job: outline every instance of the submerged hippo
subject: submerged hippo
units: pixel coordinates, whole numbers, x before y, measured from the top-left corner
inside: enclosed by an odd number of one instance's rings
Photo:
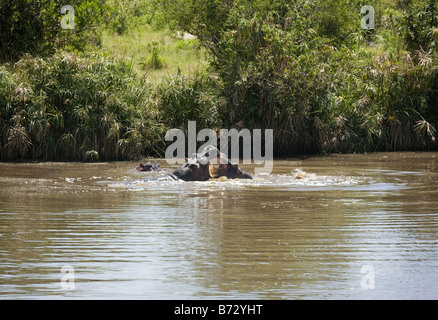
[[[212,146],[208,146],[204,151],[207,157],[211,157],[211,154],[216,154],[218,165],[217,167],[211,166],[210,173],[212,178],[216,178],[225,177],[229,179],[253,179],[253,177],[248,173],[240,168],[237,164],[233,164],[226,156],[226,155],[222,153],[216,148]]]
[[[136,170],[141,171],[159,171],[161,170],[159,164],[149,163],[145,163],[147,164],[140,163],[138,167],[136,167]]]
[[[185,160],[188,161],[179,167],[171,173],[165,175],[157,178],[160,180],[171,178],[172,180],[195,181],[206,181],[212,178],[217,179],[215,178],[225,177],[229,179],[253,179],[253,177],[248,173],[239,168],[237,164],[233,164],[227,157],[216,148],[212,146],[208,146],[199,154],[193,154],[191,158]],[[215,167],[210,163],[210,159],[214,158],[216,158],[219,164]]]
[[[170,174],[168,174],[172,179],[176,180],[180,179],[186,181],[205,181],[211,178],[210,171],[210,164],[208,158],[204,154],[198,155],[194,154],[190,159],[186,159],[188,162],[182,165]]]
[[[253,177],[248,173],[239,168],[237,164],[233,164],[228,158],[215,147],[211,146],[207,146],[202,153],[193,155],[188,161],[188,162],[175,170],[171,175],[172,177],[186,181],[204,181],[215,178],[225,177],[229,179],[253,179]],[[216,158],[219,163],[217,167],[214,167],[210,162],[211,158]]]

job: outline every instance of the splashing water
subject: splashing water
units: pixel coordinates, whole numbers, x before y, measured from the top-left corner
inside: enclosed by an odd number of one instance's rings
[[[278,189],[288,189],[292,190],[298,187],[310,188],[315,187],[342,187],[353,186],[364,182],[366,179],[349,176],[337,176],[323,175],[307,172],[301,169],[293,169],[290,174],[269,174],[263,173],[255,175],[253,180],[243,179],[229,179],[225,177],[221,177],[216,179],[209,179],[208,181],[192,182],[177,181],[168,179],[164,176],[137,180],[129,180],[116,182],[112,182],[108,185],[115,188],[126,188],[135,190],[150,189],[171,189],[185,187],[183,188],[197,187],[202,186],[208,189],[221,188],[230,188],[272,187]]]

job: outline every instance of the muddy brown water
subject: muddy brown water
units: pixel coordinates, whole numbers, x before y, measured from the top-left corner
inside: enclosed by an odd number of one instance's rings
[[[303,159],[275,160],[273,174],[257,176],[254,180],[241,180],[196,182],[142,181],[159,173],[136,172],[134,162],[89,164],[79,163],[0,163],[0,299],[118,298],[173,299],[438,299],[438,153],[378,153],[363,155],[336,155]],[[307,173],[298,177],[291,171],[297,168]],[[164,160],[156,160],[163,168],[168,167]],[[253,166],[247,165],[244,169],[253,173]]]

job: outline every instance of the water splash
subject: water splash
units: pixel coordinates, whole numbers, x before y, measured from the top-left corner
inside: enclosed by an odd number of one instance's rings
[[[351,176],[338,176],[320,175],[299,169],[295,169],[288,174],[268,174],[262,173],[255,175],[253,180],[243,179],[227,179],[225,176],[217,179],[211,179],[207,181],[191,182],[177,181],[170,179],[155,177],[147,179],[118,181],[118,182],[110,181],[109,186],[115,188],[125,188],[133,190],[152,189],[178,189],[182,188],[187,189],[194,188],[219,189],[223,188],[230,189],[235,189],[255,187],[265,187],[267,186],[277,188],[312,187],[345,187],[357,185],[364,182],[365,179]]]

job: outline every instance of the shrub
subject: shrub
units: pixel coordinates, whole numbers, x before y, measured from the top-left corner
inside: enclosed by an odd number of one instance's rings
[[[49,55],[54,53],[56,49],[68,47],[78,49],[83,49],[88,45],[98,43],[98,35],[96,27],[100,25],[105,21],[106,13],[105,0],[72,0],[67,3],[74,8],[74,22],[75,26],[74,30],[62,29],[61,24],[61,20],[64,16],[61,12],[61,7],[66,4],[65,1],[53,1],[5,0],[0,2],[0,60],[17,61],[23,54],[28,53],[39,55]]]
[[[433,52],[418,48],[407,55],[411,57],[409,64],[403,57],[402,47],[397,39],[392,41],[398,45],[389,56],[378,48],[374,52],[365,46],[381,39],[380,35],[365,35],[360,28],[360,4],[355,1],[343,1],[341,5],[333,1],[321,3],[317,1],[263,1],[251,2],[240,0],[225,2],[192,0],[188,2],[174,1],[169,6],[169,13],[176,21],[176,26],[187,32],[195,33],[211,55],[210,73],[217,74],[221,83],[219,99],[225,101],[221,110],[225,126],[274,129],[274,143],[276,154],[290,154],[340,151],[345,152],[361,152],[379,150],[425,149],[434,147],[437,110],[434,106],[436,102],[436,84],[437,68]],[[412,15],[407,9],[414,8],[418,11],[424,1],[418,0],[402,7],[405,17]],[[396,26],[400,21],[390,20],[386,38],[399,31]],[[378,15],[377,21],[386,21],[377,2],[372,1]],[[427,19],[419,29],[428,34],[433,23]],[[434,12],[434,2],[429,0],[429,5],[425,10],[425,17],[432,17],[429,13]],[[432,43],[428,37],[419,39],[430,48]],[[199,6],[212,9],[198,11]],[[364,35],[369,41],[364,42]]]
[[[407,46],[411,51],[418,50],[428,50],[435,47],[438,34],[438,4],[436,0],[414,0],[407,3],[401,23],[401,27]]]
[[[162,121],[167,129],[178,128],[186,130],[188,120],[196,121],[198,129],[206,128],[219,129],[222,123],[222,119],[219,110],[218,84],[214,78],[205,73],[194,75],[192,78],[179,73],[177,75],[164,78],[162,82],[157,85],[154,91],[153,99],[157,108],[162,112]]]
[[[159,52],[160,51],[158,42],[154,41],[149,46],[149,51],[151,55],[147,62],[143,66],[147,69],[151,69],[155,70],[162,69],[165,65],[165,63],[162,57],[160,57]]]
[[[60,52],[51,57],[45,58],[24,57],[15,65],[12,83],[10,74],[3,72],[2,81],[1,123],[2,159],[84,160],[115,160],[136,158],[144,154],[158,154],[163,128],[159,120],[158,112],[148,100],[150,91],[147,85],[136,79],[130,64],[102,53],[82,54]]]

